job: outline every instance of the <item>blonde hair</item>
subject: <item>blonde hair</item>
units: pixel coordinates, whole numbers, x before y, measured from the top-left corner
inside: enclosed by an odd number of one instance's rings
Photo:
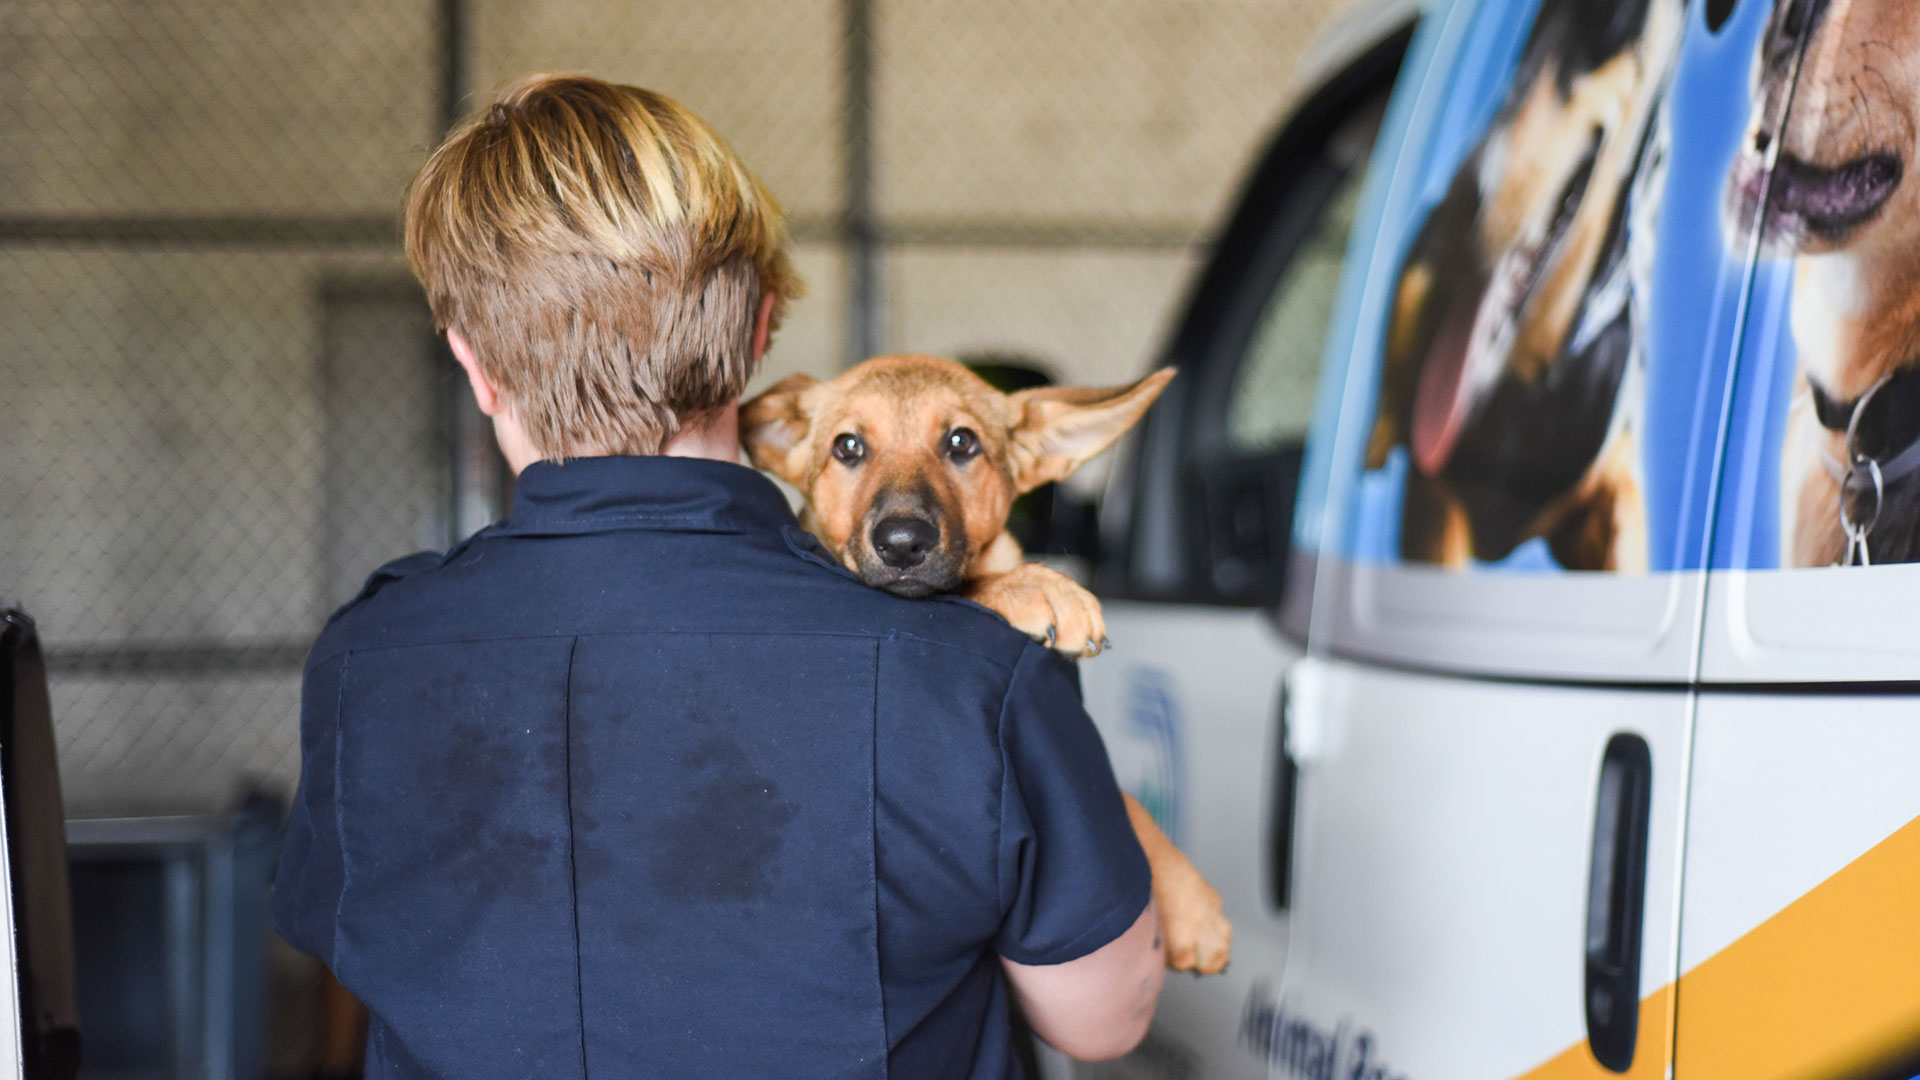
[[[762,296],[773,295],[776,326],[784,303],[803,292],[786,251],[786,227],[777,201],[717,134],[689,110],[656,92],[577,75],[535,75],[522,79],[458,127],[426,162],[408,191],[405,228],[406,258],[426,289],[438,330],[457,329],[470,341],[482,370],[509,399],[534,449],[548,459],[595,453],[655,454],[682,426],[737,400],[754,372],[753,339]]]

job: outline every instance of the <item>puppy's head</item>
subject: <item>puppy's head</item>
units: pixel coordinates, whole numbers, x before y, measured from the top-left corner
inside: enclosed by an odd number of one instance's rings
[[[1907,0],[1777,0],[1753,64],[1753,117],[1729,179],[1725,206],[1732,238],[1745,237],[1760,218],[1763,244],[1775,254],[1816,253],[1877,247],[1903,257],[1920,239],[1920,194],[1903,182],[1906,167],[1912,163],[1920,117],[1920,7]],[[1767,160],[1778,152],[1769,183]]]
[[[798,487],[806,501],[809,525],[824,545],[865,583],[908,597],[955,589],[965,580],[973,560],[1002,532],[1014,497],[1042,484],[1066,477],[1136,423],[1173,375],[1167,368],[1128,386],[1102,389],[1048,387],[1004,395],[955,361],[923,356],[894,356],[870,360],[827,382],[796,374],[741,407],[741,439],[754,464]]]

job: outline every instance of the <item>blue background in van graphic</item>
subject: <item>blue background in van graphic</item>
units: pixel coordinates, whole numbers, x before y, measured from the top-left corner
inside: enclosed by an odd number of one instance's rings
[[[1686,26],[1667,97],[1668,171],[1656,223],[1646,314],[1645,402],[1639,435],[1652,570],[1777,566],[1778,460],[1795,355],[1791,339],[1781,331],[1792,267],[1784,260],[1763,260],[1749,273],[1747,237],[1728,237],[1720,208],[1732,163],[1747,130],[1753,57],[1773,4],[1741,3],[1718,34],[1707,31],[1698,2],[1687,5]],[[1370,267],[1391,282],[1425,219],[1495,116],[1512,79],[1539,0],[1493,0],[1481,4],[1455,42],[1429,22],[1408,72],[1427,51],[1444,70],[1439,108],[1422,131],[1412,102],[1398,101],[1380,145],[1385,149],[1404,131],[1418,166],[1398,205],[1389,195],[1386,175],[1371,175],[1363,215],[1380,223],[1380,248]],[[1331,333],[1296,531],[1304,547],[1326,546],[1362,562],[1397,563],[1400,504],[1407,462],[1401,449],[1385,469],[1365,473],[1359,466],[1373,409],[1391,286],[1375,289],[1370,310]],[[1719,491],[1720,538],[1709,552],[1709,518],[1722,424],[1728,426],[1728,482]],[[1537,538],[1493,565],[1504,570],[1558,570]],[[1340,311],[1357,304],[1369,260],[1357,256],[1348,265]],[[1740,376],[1728,388],[1728,361],[1743,330]],[[1355,231],[1354,255],[1365,256],[1370,231],[1365,225]],[[1334,422],[1343,417],[1349,427],[1334,444]]]

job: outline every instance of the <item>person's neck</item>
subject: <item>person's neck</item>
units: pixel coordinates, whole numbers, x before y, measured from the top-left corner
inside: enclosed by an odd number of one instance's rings
[[[733,463],[738,462],[741,452],[739,439],[737,403],[731,403],[716,412],[682,428],[659,451],[660,456],[706,458]],[[544,458],[531,444],[510,412],[504,411],[494,417],[496,440],[509,467],[516,476],[529,465]],[[574,457],[606,456],[607,450],[595,447],[583,447],[576,450]]]
[[[715,413],[703,418],[699,424],[682,427],[680,431],[661,448],[661,455],[666,456],[707,458],[732,463],[739,461],[741,453],[738,423],[738,403],[730,403]]]

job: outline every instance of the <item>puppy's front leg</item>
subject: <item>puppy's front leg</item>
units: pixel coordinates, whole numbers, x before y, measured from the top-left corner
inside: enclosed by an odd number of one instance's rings
[[[1071,657],[1097,655],[1106,645],[1106,629],[1098,601],[1091,593],[1060,572],[1036,563],[1022,563],[1007,572],[970,581],[962,595],[1003,615],[1013,627]]]
[[[1088,655],[1106,647],[1105,627],[1098,599],[1071,579],[1043,565],[1027,563],[1010,536],[1001,535],[974,566],[975,576],[963,595],[999,613],[1017,629],[1070,655]],[[1169,968],[1212,974],[1225,970],[1233,934],[1218,893],[1160,829],[1148,811],[1132,795],[1123,793],[1130,821],[1151,866],[1153,894],[1158,905]]]
[[[1168,968],[1215,975],[1225,969],[1229,960],[1232,932],[1219,894],[1159,828],[1149,812],[1130,794],[1123,793],[1129,817],[1152,869],[1152,892],[1159,909]]]

